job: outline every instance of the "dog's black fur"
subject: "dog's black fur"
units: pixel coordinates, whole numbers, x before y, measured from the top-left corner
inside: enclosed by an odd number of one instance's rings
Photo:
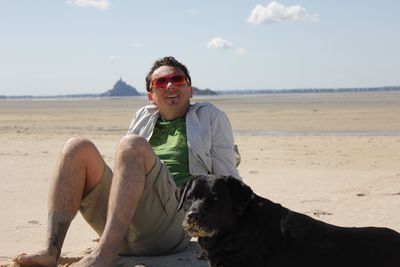
[[[296,212],[256,195],[247,185],[232,177],[218,177],[209,175],[193,177],[176,191],[177,198],[180,202],[179,209],[183,208],[186,213],[183,225],[190,235],[197,237],[200,246],[206,251],[210,267],[273,267],[277,266],[296,267],[400,267],[400,234],[393,230],[386,228],[370,227],[354,228],[331,225]]]

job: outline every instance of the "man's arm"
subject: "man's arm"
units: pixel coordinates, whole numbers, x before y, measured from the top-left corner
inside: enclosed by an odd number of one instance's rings
[[[212,111],[211,120],[211,154],[213,170],[213,174],[221,175],[232,176],[236,178],[241,179],[238,171],[236,167],[236,157],[235,146],[232,128],[229,120],[226,114],[222,111],[216,108]]]

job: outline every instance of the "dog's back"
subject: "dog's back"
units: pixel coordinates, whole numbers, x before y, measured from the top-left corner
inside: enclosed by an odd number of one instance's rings
[[[400,234],[388,228],[370,227],[341,227],[325,223],[314,219],[306,215],[298,213],[288,210],[287,214],[281,219],[281,232],[283,240],[283,250],[293,255],[298,254],[299,258],[297,262],[303,262],[305,266],[364,266],[391,267],[400,266]],[[297,260],[294,258],[293,263]]]
[[[393,230],[387,228],[371,227],[363,227],[359,228],[341,227],[325,223],[303,214],[292,211],[274,202],[255,195],[235,224],[229,231],[222,235],[211,238],[199,238],[200,245],[208,250],[209,257],[211,262],[223,262],[223,266],[239,266],[298,267],[400,267],[400,234]]]

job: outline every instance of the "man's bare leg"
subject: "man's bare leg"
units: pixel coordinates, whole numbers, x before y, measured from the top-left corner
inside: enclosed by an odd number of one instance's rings
[[[116,260],[118,256],[118,252],[129,225],[133,217],[144,189],[145,180],[145,176],[154,166],[156,157],[151,147],[145,139],[136,135],[128,135],[122,138],[117,148],[113,178],[110,192],[106,225],[98,245],[89,255],[76,264],[80,266],[111,266]]]
[[[63,147],[56,169],[54,179],[50,187],[49,196],[47,235],[47,239],[45,249],[31,255],[22,254],[15,257],[14,261],[22,265],[33,266],[56,266],[67,231],[72,220],[79,208],[81,200],[85,196],[99,183],[104,167],[103,159],[94,145],[89,141],[85,139],[69,139]]]

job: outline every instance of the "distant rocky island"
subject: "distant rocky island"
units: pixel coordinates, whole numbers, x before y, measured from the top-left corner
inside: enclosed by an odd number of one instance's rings
[[[138,96],[142,95],[136,90],[136,88],[128,84],[120,78],[114,85],[112,89],[111,89],[106,92],[99,95],[101,97],[112,97],[131,96]]]
[[[192,86],[193,94],[194,95],[218,95],[218,93],[212,90],[207,88],[208,89],[200,89],[196,87]]]

